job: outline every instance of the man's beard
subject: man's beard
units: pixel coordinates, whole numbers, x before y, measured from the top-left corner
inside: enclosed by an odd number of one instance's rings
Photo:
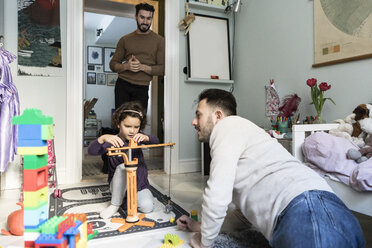
[[[137,26],[140,31],[144,33],[148,31],[149,30],[151,25],[142,24],[142,25],[138,23],[137,22]],[[145,28],[145,29],[142,28],[146,27]]]

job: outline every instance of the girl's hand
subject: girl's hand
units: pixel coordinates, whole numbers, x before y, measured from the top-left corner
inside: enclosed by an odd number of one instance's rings
[[[137,143],[143,142],[147,142],[149,141],[149,137],[146,135],[141,133],[137,133],[132,139]]]
[[[116,135],[107,134],[105,135],[100,136],[97,140],[100,144],[104,144],[102,143],[106,142],[111,144],[115,147],[122,147],[124,144],[123,140],[118,136]]]
[[[201,232],[201,228],[200,227],[201,223],[196,221],[185,215],[182,215],[181,217],[177,219],[177,225],[181,230],[185,230],[193,232]]]

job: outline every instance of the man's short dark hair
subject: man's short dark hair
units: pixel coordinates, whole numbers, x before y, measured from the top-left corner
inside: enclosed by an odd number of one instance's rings
[[[218,107],[222,109],[227,116],[232,115],[236,115],[237,110],[237,106],[235,98],[230,92],[224,90],[218,89],[207,89],[200,93],[199,98],[199,102],[205,99],[208,104],[214,107]]]
[[[145,3],[141,3],[139,4],[138,4],[135,6],[136,10],[136,16],[137,16],[140,10],[150,11],[150,12],[154,13],[155,9],[152,5]]]

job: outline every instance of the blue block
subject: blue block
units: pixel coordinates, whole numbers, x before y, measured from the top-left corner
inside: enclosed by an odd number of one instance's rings
[[[26,229],[28,230],[32,230],[32,232],[40,232],[41,230],[41,226],[47,222],[49,220],[45,220],[41,222],[37,225],[33,226],[32,225],[27,226],[25,225],[24,227],[26,231]]]
[[[48,207],[48,203],[45,203],[44,205],[36,209],[29,210],[25,209],[24,210],[24,226],[29,226],[34,228],[36,226],[43,222],[43,223],[48,220],[48,216],[49,212]]]
[[[42,147],[47,146],[47,141],[39,140],[24,140],[18,139],[18,147]]]
[[[63,237],[61,239],[57,239],[57,234],[40,234],[40,236],[35,240],[35,244],[61,244],[67,239]]]
[[[18,140],[41,140],[42,134],[42,125],[20,124],[22,125],[18,125]]]

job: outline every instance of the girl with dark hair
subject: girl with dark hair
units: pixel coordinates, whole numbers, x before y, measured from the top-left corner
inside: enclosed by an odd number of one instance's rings
[[[118,147],[128,146],[129,140],[132,139],[137,143],[146,144],[158,144],[159,140],[157,137],[139,132],[143,130],[146,124],[146,116],[144,110],[139,102],[127,102],[120,106],[114,113],[112,117],[112,127],[119,129],[119,133],[117,135],[107,134],[101,136],[90,144],[88,148],[88,153],[91,155],[100,155],[107,152],[106,149],[113,146]],[[123,202],[126,190],[126,172],[123,157],[118,157],[109,157],[108,180],[112,196],[111,201],[111,205],[100,212],[100,218],[110,218],[118,211]],[[148,181],[148,172],[144,157],[141,149],[132,149],[132,158],[138,158],[137,179],[137,203],[139,212],[148,213],[154,210],[154,202],[153,195],[149,189],[150,185]]]

